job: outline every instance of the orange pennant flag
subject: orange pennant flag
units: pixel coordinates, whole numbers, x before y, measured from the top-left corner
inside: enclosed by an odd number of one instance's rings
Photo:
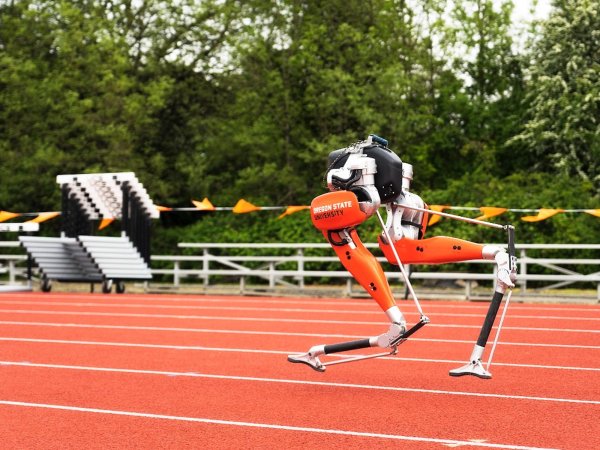
[[[205,197],[200,203],[200,201],[192,200],[192,202],[197,209],[203,211],[215,211],[216,209],[213,204],[209,201],[209,199]]]
[[[238,214],[247,213],[260,210],[261,208],[243,199],[240,199],[234,207],[232,212]]]
[[[452,206],[446,205],[430,205],[429,209],[433,211],[442,212],[446,209],[450,208]],[[441,220],[442,216],[431,214],[430,221],[429,219],[428,226],[429,226],[433,225]]]
[[[537,216],[525,216],[520,219],[527,222],[536,222],[544,220],[564,211],[563,209],[547,209],[541,208],[543,209],[539,209]]]
[[[16,213],[12,213],[7,211],[4,211],[0,210],[0,222],[3,222],[19,216],[21,214]]]
[[[480,207],[480,211],[484,214],[476,218],[476,220],[485,220],[489,218],[497,216],[507,211],[508,210],[507,208],[489,207]]]
[[[60,212],[44,212],[46,213],[41,213],[35,218],[31,220],[24,222],[27,223],[41,223],[51,219],[61,214]]]
[[[115,219],[113,218],[104,218],[100,221],[102,222],[99,224],[98,230],[101,230],[109,226]]]
[[[596,209],[594,210],[585,210],[586,213],[593,215],[597,217],[600,217],[600,209]]]
[[[285,211],[277,218],[280,219],[284,217],[293,214],[302,210],[310,209],[310,206],[288,206]]]
[[[172,208],[164,206],[158,205],[154,205],[156,209],[160,212],[168,211],[172,211]]]

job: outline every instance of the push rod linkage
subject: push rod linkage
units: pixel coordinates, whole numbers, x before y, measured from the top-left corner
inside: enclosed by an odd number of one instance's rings
[[[461,221],[484,226],[492,228],[505,230],[510,226],[504,225],[496,224],[479,220],[456,215],[442,212],[436,211],[429,209],[406,205],[402,205],[402,208],[404,208],[422,212],[437,215],[448,218]]]
[[[505,304],[498,326],[495,337],[489,356],[486,368],[488,372],[491,365],[493,356],[497,345],[500,333],[506,314],[512,293],[510,289],[505,302]]]
[[[378,210],[377,212],[377,216],[381,226],[386,239],[391,245],[390,246],[395,258],[399,268],[404,278],[407,287],[412,297],[416,307],[422,318],[424,317],[428,320],[423,311],[417,296],[414,290],[408,274],[403,265],[395,247],[392,243],[391,238],[386,228],[383,220]]]

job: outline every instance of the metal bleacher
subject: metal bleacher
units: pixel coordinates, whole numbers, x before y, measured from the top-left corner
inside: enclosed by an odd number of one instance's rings
[[[134,280],[148,280],[152,278],[151,270],[138,251],[127,237],[109,237],[87,236],[79,236],[78,239],[80,245],[90,257],[96,267],[106,279],[119,280],[123,279]]]
[[[43,290],[48,290],[50,280],[65,281],[99,282],[103,280],[102,273],[94,264],[92,259],[79,244],[76,238],[60,237],[46,237],[20,236],[19,240],[40,270]]]
[[[132,172],[122,173],[59,175],[56,181],[61,185],[63,201],[61,237],[20,236],[19,241],[40,271],[41,289],[46,292],[51,291],[51,281],[74,282],[101,282],[103,292],[108,293],[116,281],[116,293],[125,292],[123,280],[151,280],[149,233],[150,219],[158,217],[158,212],[141,184]],[[94,223],[106,219],[120,219],[122,223],[121,237],[92,235]]]

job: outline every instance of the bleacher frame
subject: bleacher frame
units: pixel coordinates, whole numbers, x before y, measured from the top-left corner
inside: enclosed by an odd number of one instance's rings
[[[41,277],[41,289],[46,292],[51,290],[53,280],[64,282],[89,282],[93,284],[102,282],[102,292],[109,293],[116,283],[116,292],[121,293],[125,290],[124,280],[152,280],[149,264],[150,260],[150,239],[151,219],[159,217],[159,213],[143,186],[132,172],[116,173],[57,175],[57,182],[61,187],[62,196],[61,229],[60,237],[19,236],[19,240],[34,263],[38,266]],[[121,236],[94,236],[95,224],[105,219],[121,220]]]

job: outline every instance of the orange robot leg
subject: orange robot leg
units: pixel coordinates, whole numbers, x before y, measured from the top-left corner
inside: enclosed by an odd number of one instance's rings
[[[363,245],[355,229],[349,229],[348,233],[352,241],[350,242],[337,232],[332,233],[339,236],[339,243],[333,242],[329,239],[327,231],[323,233],[329,241],[340,260],[344,266],[379,305],[385,311],[396,305],[389,285],[381,266],[370,251]]]
[[[403,264],[411,264],[415,263],[432,264],[445,263],[471,260],[490,259],[483,256],[483,251],[484,245],[451,237],[439,236],[426,239],[416,240],[404,238],[393,244]],[[393,264],[397,264],[390,245],[384,242],[380,235],[379,240],[379,245],[388,261]]]

